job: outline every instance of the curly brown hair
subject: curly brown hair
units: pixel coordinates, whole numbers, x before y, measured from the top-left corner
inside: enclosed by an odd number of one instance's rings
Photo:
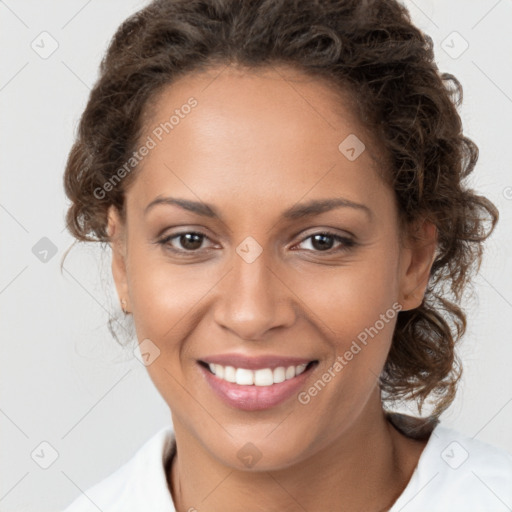
[[[494,204],[467,187],[463,181],[473,170],[478,158],[478,146],[462,134],[462,125],[457,109],[462,100],[462,85],[452,74],[440,73],[434,59],[432,39],[413,25],[406,7],[394,0],[156,0],[127,19],[117,30],[101,63],[100,73],[81,118],[77,137],[69,155],[64,176],[65,191],[71,202],[66,217],[68,228],[76,240],[108,242],[107,209],[114,204],[124,216],[124,195],[130,183],[137,177],[136,168],[118,186],[108,187],[108,193],[97,193],[131,157],[142,134],[144,114],[159,91],[184,74],[210,69],[220,64],[235,64],[251,68],[284,64],[331,84],[334,89],[350,92],[359,121],[376,137],[390,164],[385,174],[395,191],[400,214],[401,227],[409,227],[421,217],[434,223],[438,232],[438,247],[423,302],[417,309],[399,312],[389,355],[380,379],[383,401],[414,400],[420,409],[427,398],[435,400],[432,416],[440,415],[453,400],[462,369],[454,347],[466,330],[466,316],[461,307],[462,294],[480,266],[484,240],[492,233],[499,216]]]

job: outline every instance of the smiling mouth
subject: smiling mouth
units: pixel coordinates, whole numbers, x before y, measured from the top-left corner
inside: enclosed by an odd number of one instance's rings
[[[201,365],[218,378],[229,383],[245,386],[252,386],[269,387],[292,379],[308,371],[314,366],[319,363],[316,359],[307,363],[297,365],[281,366],[274,368],[249,369],[245,368],[239,368],[232,366],[226,366],[218,364],[207,363],[203,361],[199,361],[200,366]]]

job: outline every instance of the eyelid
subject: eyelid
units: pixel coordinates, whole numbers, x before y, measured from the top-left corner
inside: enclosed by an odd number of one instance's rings
[[[161,236],[156,239],[155,243],[160,244],[164,246],[170,245],[170,241],[184,235],[189,234],[194,234],[203,237],[203,241],[209,239],[213,246],[216,244],[212,241],[210,236],[200,230],[190,229],[186,229],[175,233],[171,233]],[[199,253],[199,251],[211,248],[200,249],[193,251],[188,251],[184,249],[177,249],[173,247],[169,249],[180,253],[186,253],[190,254]]]
[[[356,240],[357,237],[352,233],[346,230],[340,230],[339,228],[323,227],[318,228],[313,228],[302,230],[291,238],[296,239],[300,234],[301,238],[301,241],[313,235],[326,234],[330,236],[336,236],[342,238]]]
[[[354,247],[358,244],[353,236],[342,235],[334,231],[326,229],[327,230],[318,230],[308,234],[302,237],[300,241],[296,243],[293,247],[299,245],[315,236],[321,235],[326,236],[332,238],[342,246],[335,249],[328,249],[324,251],[316,250],[305,250],[308,252],[318,254],[323,254],[329,255],[338,254],[348,250]]]

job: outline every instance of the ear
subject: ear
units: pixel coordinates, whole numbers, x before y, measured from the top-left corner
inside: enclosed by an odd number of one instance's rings
[[[404,311],[419,307],[422,303],[430,275],[431,268],[436,256],[437,240],[437,228],[432,222],[425,220],[421,220],[411,227],[405,241],[401,251],[400,302]]]
[[[108,225],[107,229],[110,240],[109,244],[112,251],[112,271],[113,277],[120,303],[126,300],[125,309],[128,313],[130,309],[127,277],[126,268],[126,252],[124,226],[118,210],[115,206],[111,205],[108,211]]]

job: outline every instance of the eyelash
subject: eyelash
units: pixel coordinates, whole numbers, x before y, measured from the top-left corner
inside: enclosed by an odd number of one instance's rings
[[[307,249],[309,250],[306,251],[321,254],[323,253],[328,254],[347,252],[358,244],[352,239],[344,237],[332,232],[326,231],[320,231],[315,233],[311,234],[300,241],[299,244],[315,236],[321,235],[332,238],[336,241],[342,244],[341,247],[336,250],[330,249],[324,251]],[[191,254],[197,253],[202,249],[193,250],[177,249],[168,244],[172,240],[187,234],[199,235],[203,237],[203,239],[208,239],[207,235],[203,233],[194,231],[184,231],[176,234],[169,235],[157,241],[157,243],[173,253],[180,254]]]

